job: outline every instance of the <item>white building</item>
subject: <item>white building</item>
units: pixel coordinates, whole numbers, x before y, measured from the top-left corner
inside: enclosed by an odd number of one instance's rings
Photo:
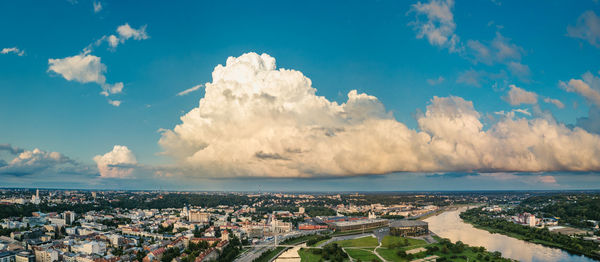
[[[190,211],[189,220],[190,222],[194,222],[209,223],[210,219],[210,213],[193,210],[194,211]]]
[[[18,221],[14,221],[6,219],[0,223],[0,227],[7,229],[22,228],[27,227],[27,223],[25,223]]]
[[[528,223],[530,227],[535,227],[537,223],[535,215],[531,214],[528,218]]]
[[[34,204],[40,204],[39,189],[36,190],[36,195],[32,196],[31,202]]]
[[[38,262],[53,262],[58,261],[58,253],[56,250],[52,249],[48,249],[42,248],[44,249],[35,249],[35,261]]]
[[[87,255],[95,254],[104,255],[106,252],[106,244],[103,242],[92,241],[88,241],[83,243],[79,245],[76,245],[72,247],[72,251],[77,252],[75,253],[80,253],[89,254]]]
[[[64,219],[59,217],[52,217],[48,219],[50,223],[55,225],[59,227],[64,227],[66,224]]]

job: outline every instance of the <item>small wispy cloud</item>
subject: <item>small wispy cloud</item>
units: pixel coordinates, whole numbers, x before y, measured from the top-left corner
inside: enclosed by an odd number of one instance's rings
[[[202,84],[198,84],[200,85],[197,85],[185,90],[178,93],[177,96],[183,96],[195,91],[199,90],[199,89],[204,86]]]
[[[433,0],[428,3],[424,3],[418,2],[412,5],[409,13],[415,13],[415,21],[410,23],[417,34],[418,39],[426,38],[431,45],[446,48],[452,53],[461,51],[460,41],[459,37],[455,33],[456,25],[454,21],[454,16],[452,10],[454,6],[454,0]]]
[[[94,1],[93,4],[93,9],[95,13],[96,13],[100,12],[103,8],[102,3],[100,2]]]
[[[122,101],[116,100],[110,100],[109,98],[108,103],[116,107],[119,107],[121,105]]]
[[[441,76],[437,77],[439,78],[433,79],[427,79],[427,83],[432,86],[440,84],[445,81],[445,78]]]
[[[138,29],[132,28],[127,22],[117,28],[117,35],[111,35],[103,37],[100,41],[106,39],[110,47],[114,49],[119,45],[132,38],[135,40],[144,40],[149,38],[149,37],[146,31],[146,25],[142,26]]]
[[[25,54],[24,50],[22,50],[16,47],[12,47],[10,48],[3,48],[0,52],[0,54],[15,54],[19,56],[23,56]]]
[[[553,104],[560,109],[564,108],[565,107],[563,103],[559,100],[558,99],[554,99],[548,97],[544,98],[544,100],[545,103],[549,103]]]
[[[576,25],[567,27],[567,35],[571,37],[586,40],[590,44],[596,47],[600,48],[600,17],[598,17],[594,11],[588,10],[579,16],[577,20]]]

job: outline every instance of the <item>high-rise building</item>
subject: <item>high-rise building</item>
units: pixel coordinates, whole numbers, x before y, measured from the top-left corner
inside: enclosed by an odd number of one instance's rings
[[[535,227],[537,223],[535,215],[531,214],[528,218],[528,223],[530,227]]]
[[[72,224],[74,222],[75,218],[75,212],[71,211],[66,211],[63,213],[63,217],[65,221],[65,224]]]
[[[209,223],[210,219],[210,213],[198,211],[196,210],[191,210],[193,211],[189,211],[189,220],[190,222],[194,222]]]

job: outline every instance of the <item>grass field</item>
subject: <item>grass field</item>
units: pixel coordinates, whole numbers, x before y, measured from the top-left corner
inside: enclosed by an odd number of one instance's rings
[[[313,254],[310,249],[306,248],[301,248],[298,252],[301,258],[301,262],[315,262],[324,261],[326,260],[322,259],[322,256],[317,254]],[[349,259],[345,259],[344,261],[350,261]]]
[[[378,261],[380,261],[378,257],[376,255],[369,251],[361,249],[345,249],[346,253],[350,256],[356,260],[360,259],[362,261],[371,261],[374,259]]]
[[[466,250],[461,253],[457,254],[450,253],[446,254],[439,252],[433,254],[441,257],[445,257],[451,261],[478,261],[477,254],[470,250]],[[380,248],[377,250],[380,256],[389,261],[410,261],[398,256],[396,252],[400,249],[394,249]],[[419,253],[419,257],[423,257],[427,256],[423,253]]]
[[[377,247],[379,243],[378,242],[376,238],[369,236],[370,237],[365,237],[354,239],[337,241],[334,243],[338,243],[340,246],[345,247]]]
[[[309,249],[301,248],[298,252],[301,258],[301,261],[304,262],[316,262],[320,261],[322,257],[319,255],[313,254]]]
[[[395,249],[381,248],[377,249],[378,254],[385,259],[389,261],[409,261],[408,259],[398,256],[397,253],[400,250],[407,250],[419,247],[420,246],[428,246],[432,247],[437,246],[440,250],[433,252],[432,255],[436,255],[440,257],[444,257],[450,261],[480,261],[484,260],[486,256],[489,257],[488,260],[497,261],[508,261],[508,259],[493,258],[492,254],[488,252],[478,252],[474,251],[469,247],[465,247],[463,251],[459,253],[454,253],[450,251],[443,253],[441,249],[443,245],[439,243],[433,244],[429,244],[423,243],[407,247],[393,248]],[[420,258],[428,256],[425,252],[421,252],[411,259]]]
[[[377,249],[377,251],[380,256],[389,261],[409,261],[396,255],[398,249],[390,249],[384,248],[381,248]]]
[[[317,247],[323,243],[327,242],[329,239],[324,239],[326,240],[322,240],[318,242],[311,246],[316,247]]]
[[[399,244],[403,244],[405,243],[405,239],[409,240],[408,241],[409,246],[417,246],[417,245],[421,246],[427,244],[427,242],[423,240],[418,239],[406,238],[397,236],[393,236],[389,235],[383,238],[382,242],[382,246],[385,247],[389,247],[391,243],[392,245]]]

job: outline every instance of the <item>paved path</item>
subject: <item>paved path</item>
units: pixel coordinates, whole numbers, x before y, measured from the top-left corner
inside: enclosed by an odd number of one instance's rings
[[[298,252],[301,248],[306,247],[306,243],[304,243],[300,245],[297,245],[293,248],[289,249],[274,259],[275,262],[300,262],[301,260],[300,256]]]
[[[345,248],[342,248],[342,250],[345,254],[346,253],[346,254],[350,260],[350,262],[353,262],[354,260],[346,251]]]
[[[377,249],[381,247],[382,243],[383,242],[379,242],[379,244],[373,251],[373,252],[381,261],[386,262],[388,261],[386,260],[382,257],[381,257],[377,251]]]

